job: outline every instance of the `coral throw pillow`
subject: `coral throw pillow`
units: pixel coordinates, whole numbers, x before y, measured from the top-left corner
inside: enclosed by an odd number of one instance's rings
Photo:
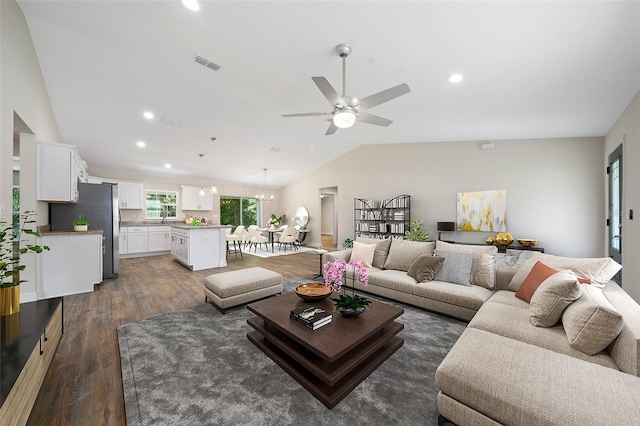
[[[524,281],[516,293],[515,296],[529,303],[535,292],[542,283],[542,282],[559,271],[539,261],[537,261]],[[583,278],[578,278],[578,281],[583,284],[590,284],[592,280]]]

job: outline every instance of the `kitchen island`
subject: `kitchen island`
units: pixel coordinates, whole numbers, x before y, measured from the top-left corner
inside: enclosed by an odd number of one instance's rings
[[[211,268],[223,267],[227,266],[226,257],[226,229],[231,228],[231,225],[207,225],[195,226],[183,224],[185,225],[172,225],[171,230],[171,254],[175,257],[177,261],[194,271]]]

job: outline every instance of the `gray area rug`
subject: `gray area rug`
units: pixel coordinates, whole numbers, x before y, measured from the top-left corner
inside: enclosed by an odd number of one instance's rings
[[[214,307],[208,304],[118,327],[127,425],[393,425],[437,425],[435,374],[436,369],[464,329],[466,323],[397,303],[386,301],[404,308],[405,312],[398,320],[406,326],[400,334],[406,343],[333,409],[329,410],[249,341],[245,334],[253,330],[245,321],[253,315],[244,307],[230,310],[224,316]],[[303,280],[285,284],[285,292],[290,291]]]

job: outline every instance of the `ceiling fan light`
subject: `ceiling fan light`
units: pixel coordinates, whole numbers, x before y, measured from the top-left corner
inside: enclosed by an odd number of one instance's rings
[[[347,128],[351,127],[355,123],[356,117],[355,112],[348,109],[346,109],[335,113],[333,117],[333,122],[336,127],[341,128]]]

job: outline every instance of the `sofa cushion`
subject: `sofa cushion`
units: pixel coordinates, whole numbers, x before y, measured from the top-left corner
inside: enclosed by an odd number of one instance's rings
[[[515,297],[514,292],[506,290],[498,290],[490,297],[489,301],[496,303],[504,304],[525,309],[528,311],[530,307],[529,303]]]
[[[415,279],[411,277],[404,271],[392,270],[370,270],[369,275],[369,286],[377,286],[410,294],[414,294],[414,288],[417,283]]]
[[[620,369],[625,372],[636,376],[640,376],[640,305],[616,283],[612,280],[604,286],[603,293],[612,306],[623,316],[624,322],[622,330],[618,336],[607,349],[612,358]]]
[[[424,283],[417,283],[414,287],[414,295],[423,297],[451,305],[458,306],[477,311],[489,298],[493,293],[492,291],[482,287],[473,285],[465,286],[435,280]]]
[[[372,262],[372,266],[382,269],[384,266],[389,250],[391,243],[391,239],[379,239],[360,237],[356,237],[356,241],[366,244],[376,244],[376,248]]]
[[[572,302],[580,297],[582,289],[575,275],[572,271],[567,270],[558,272],[545,280],[534,294],[530,303],[530,322],[537,327],[550,327],[556,324],[560,319],[565,308]]]
[[[444,257],[444,263],[436,275],[436,280],[463,285],[470,286],[471,270],[473,259],[473,254],[469,253],[458,253],[435,250],[434,255]]]
[[[599,364],[617,370],[618,368],[607,352],[603,351],[593,355],[588,355],[572,347],[569,343],[562,325],[557,325],[549,328],[535,327],[529,322],[529,304],[515,297],[512,292],[509,299],[520,303],[514,305],[497,302],[493,295],[480,309],[467,326],[498,334],[503,336],[587,361]]]
[[[597,353],[606,348],[619,334],[623,326],[623,319],[603,294],[601,289],[593,286],[582,284],[583,291],[581,297],[566,308],[562,315],[562,320],[567,338],[571,346],[589,355]]]
[[[432,256],[425,254],[421,254],[411,266],[407,272],[407,274],[418,282],[427,282],[433,280],[438,272],[441,268],[444,261],[444,257]]]
[[[479,285],[489,289],[493,289],[495,285],[495,255],[498,250],[496,246],[482,245],[476,245],[454,244],[441,241],[436,241],[436,250],[440,250],[458,253],[472,253],[474,257],[471,273],[471,284]]]
[[[357,260],[362,262],[365,267],[371,267],[374,256],[374,253],[376,249],[376,244],[366,244],[355,241],[353,245],[350,261]]]
[[[392,269],[407,272],[413,263],[420,255],[425,253],[429,255],[433,255],[435,244],[434,242],[422,242],[410,241],[399,239],[391,239],[391,244],[387,258],[384,265],[384,269]]]
[[[532,296],[543,281],[559,271],[546,265],[540,261],[537,261],[534,265],[518,290],[516,291],[515,296],[520,298],[528,302],[530,302]],[[578,277],[578,281],[585,284],[589,284],[591,280]]]
[[[509,290],[513,291],[517,291],[537,261],[541,261],[548,266],[558,270],[571,270],[579,277],[591,279],[592,283],[601,287],[609,281],[622,267],[611,258],[572,258],[550,255],[536,252],[532,254],[526,262],[519,267],[509,286]]]
[[[489,332],[468,327],[454,345],[438,368],[436,374],[436,385],[441,392],[501,424],[582,426],[587,425],[634,425],[640,417],[640,380],[636,377],[621,372]],[[474,419],[452,419],[460,424],[475,424]]]

